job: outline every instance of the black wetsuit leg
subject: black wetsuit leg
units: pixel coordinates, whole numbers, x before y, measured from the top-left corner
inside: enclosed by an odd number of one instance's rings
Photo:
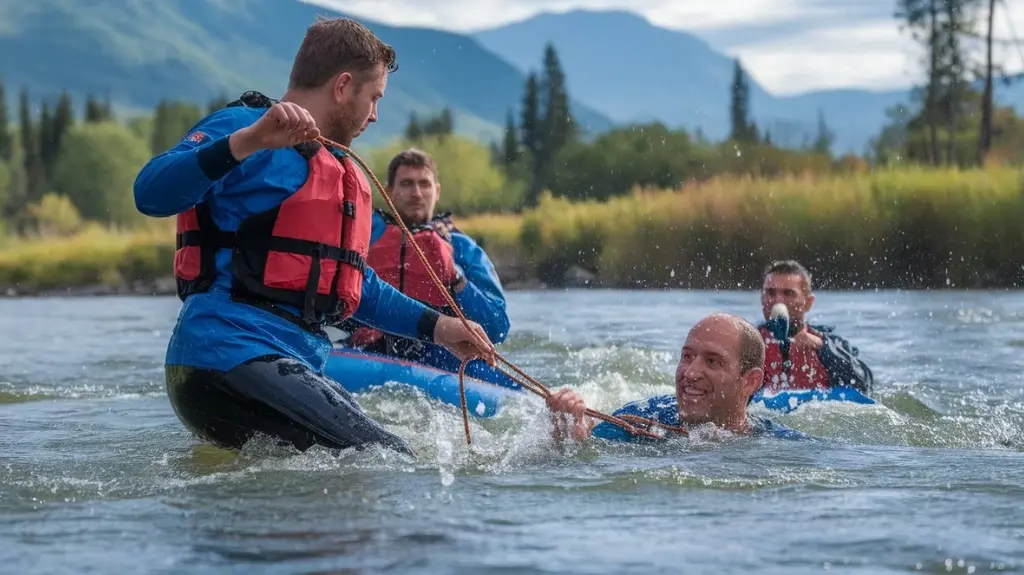
[[[414,454],[406,442],[367,416],[350,393],[328,378],[314,372],[300,362],[280,356],[268,356],[253,359],[226,372],[168,364],[165,369],[167,390],[173,409],[183,424],[199,436],[222,447],[240,449],[257,431],[273,437],[304,451],[315,445],[338,449],[362,448],[370,444],[380,444],[404,453]]]

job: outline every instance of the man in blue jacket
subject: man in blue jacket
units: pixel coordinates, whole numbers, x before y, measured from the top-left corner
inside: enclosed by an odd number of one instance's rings
[[[871,369],[859,358],[859,351],[827,326],[811,326],[806,321],[806,315],[812,307],[815,300],[811,287],[811,276],[804,266],[793,260],[772,262],[765,271],[761,296],[762,310],[765,321],[758,326],[766,344],[764,391],[770,393],[786,390],[825,389],[841,385],[852,387],[866,394],[872,390],[873,376]],[[777,310],[774,318],[772,309]]]
[[[507,338],[509,327],[505,296],[494,266],[483,249],[470,237],[457,229],[452,222],[450,212],[435,215],[435,207],[442,191],[436,163],[427,153],[412,147],[397,154],[388,164],[386,186],[397,211],[447,290],[468,318],[480,324],[492,342],[499,343]],[[374,215],[368,263],[380,278],[403,293],[445,314],[454,315],[446,299],[429,276],[420,258],[388,211],[377,210]],[[343,327],[352,332],[345,343],[365,350],[422,362],[444,369],[457,370],[459,361],[442,348],[415,339],[392,335],[349,321]],[[480,364],[469,365],[471,371]]]
[[[179,419],[198,436],[224,447],[239,448],[258,433],[303,450],[317,444],[336,449],[379,444],[411,454],[406,443],[366,415],[347,391],[321,373],[332,345],[322,327],[350,316],[386,331],[441,344],[460,357],[479,356],[493,362],[493,348],[479,324],[465,325],[405,296],[378,278],[364,262],[371,228],[372,193],[365,175],[343,151],[317,142],[320,134],[346,147],[377,118],[377,102],[384,94],[389,72],[395,69],[395,51],[358,22],[343,18],[321,20],[310,26],[295,58],[287,91],[278,103],[253,91],[200,121],[177,146],[153,158],[139,173],[134,189],[137,208],[147,216],[178,216],[178,235],[174,269],[183,305],[168,345],[165,369],[169,399]]]

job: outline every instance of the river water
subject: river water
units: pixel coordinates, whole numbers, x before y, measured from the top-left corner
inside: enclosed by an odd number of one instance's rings
[[[1024,294],[1010,292],[821,293],[812,316],[851,340],[876,372],[878,406],[816,405],[775,419],[826,440],[812,443],[750,438],[688,438],[653,447],[551,444],[545,409],[532,395],[490,420],[473,421],[473,447],[465,445],[459,411],[396,387],[359,397],[369,412],[414,444],[416,460],[377,450],[333,457],[326,452],[280,453],[255,444],[239,455],[200,445],[188,435],[173,414],[163,390],[162,356],[180,304],[173,298],[0,299],[0,571],[11,573],[791,573],[831,571],[854,573],[957,573],[1022,572],[1024,563]],[[725,309],[757,320],[758,299],[755,293],[697,292],[570,291],[509,293],[514,333],[500,351],[549,386],[575,385],[593,406],[606,411],[654,393],[672,393],[672,370],[688,327],[707,312]]]

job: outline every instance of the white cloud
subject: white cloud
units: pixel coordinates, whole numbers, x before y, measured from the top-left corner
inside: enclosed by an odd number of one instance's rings
[[[917,62],[921,52],[912,44],[906,41],[891,22],[870,22],[864,24],[813,30],[779,40],[747,45],[741,44],[728,51],[743,61],[744,65],[763,87],[774,93],[782,95],[815,89],[858,87],[876,89],[900,88],[913,81],[920,68]]]
[[[610,9],[629,10],[645,16],[656,25],[678,29],[696,30],[702,28],[771,21],[801,15],[801,0],[717,0],[713,2],[681,2],[673,0],[304,0],[316,4],[330,7],[346,13],[396,25],[427,26],[467,32],[523,19],[542,11],[561,12],[579,8],[599,10]]]
[[[631,10],[662,27],[692,32],[707,39],[714,48],[743,59],[746,67],[768,91],[784,94],[824,88],[856,87],[874,89],[904,87],[917,81],[919,51],[907,33],[901,33],[893,16],[894,0],[443,0],[305,0],[387,24],[430,27],[466,32],[523,19],[542,11],[560,12],[577,8]],[[999,7],[997,35],[1008,39],[1011,35],[1005,11],[1008,6],[1017,33],[1024,39],[1024,1],[1012,0]],[[1024,59],[1014,47],[1002,46],[996,53],[1012,72],[1024,70]]]

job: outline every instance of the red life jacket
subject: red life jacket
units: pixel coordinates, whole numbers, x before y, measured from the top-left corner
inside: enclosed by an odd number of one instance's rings
[[[421,260],[412,247],[407,244],[407,240],[401,229],[389,216],[385,214],[387,223],[383,233],[370,249],[367,262],[381,279],[411,298],[418,300],[437,309],[448,307],[447,300],[431,278]],[[448,213],[436,217],[427,223],[408,227],[417,244],[423,252],[437,276],[450,292],[457,280],[453,248],[450,237],[453,226]]]
[[[309,173],[302,187],[276,207],[246,218],[235,232],[219,231],[210,216],[208,206],[201,204],[178,215],[174,271],[178,286],[178,295],[183,300],[190,294],[208,291],[216,278],[215,255],[218,248],[232,248],[231,299],[258,306],[319,334],[322,323],[341,321],[353,314],[359,305],[372,223],[372,193],[366,177],[350,158],[314,142],[296,146],[295,150],[309,162]],[[299,308],[301,317],[279,308],[279,303]]]
[[[820,388],[827,388],[829,384],[829,376],[816,351],[808,349],[800,349],[790,346],[788,360],[784,360],[780,341],[775,339],[767,327],[763,327],[759,330],[766,344],[766,354],[764,368],[765,373],[763,386],[763,390],[770,393],[790,389],[798,390]]]
[[[390,215],[380,211],[386,222],[385,231],[371,247],[368,258],[368,264],[380,278],[406,295],[438,310],[447,313],[451,311],[448,303],[429,275],[414,248],[410,246],[403,232]],[[417,244],[421,249],[438,277],[451,293],[458,279],[455,267],[454,252],[450,237],[453,227],[450,213],[444,213],[426,223],[408,227]],[[360,327],[353,331],[349,343],[356,347],[364,347],[377,341],[384,335],[382,331],[367,327]]]

